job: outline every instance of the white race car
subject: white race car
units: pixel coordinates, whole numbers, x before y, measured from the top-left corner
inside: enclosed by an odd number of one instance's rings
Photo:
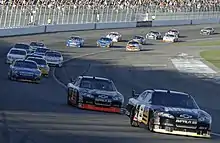
[[[106,37],[112,39],[113,42],[118,42],[122,41],[122,35],[117,32],[110,32],[110,33],[106,35]]]
[[[63,57],[61,53],[56,51],[47,51],[45,54],[44,59],[48,62],[46,63],[50,66],[55,66],[62,67],[63,61]]]
[[[170,29],[167,33],[167,34],[176,35],[179,37],[180,36],[180,32],[176,29]]]
[[[202,29],[201,28],[200,34],[205,35],[210,35],[214,34],[214,30],[215,32],[214,28],[210,27],[206,27]]]
[[[126,51],[141,51],[142,50],[142,46],[141,45],[138,41],[134,40],[132,40],[128,42],[126,46]]]
[[[13,63],[15,60],[24,60],[26,58],[27,52],[25,49],[21,49],[11,48],[7,55],[6,63],[9,64]]]
[[[177,42],[178,40],[178,36],[174,34],[169,34],[167,32],[163,38],[163,41],[166,42]]]

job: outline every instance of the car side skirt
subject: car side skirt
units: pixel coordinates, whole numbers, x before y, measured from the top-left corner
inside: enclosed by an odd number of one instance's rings
[[[121,112],[121,108],[113,107],[105,107],[97,106],[89,104],[82,104],[80,107],[80,108],[85,109],[97,111],[109,112],[116,113],[120,113]]]

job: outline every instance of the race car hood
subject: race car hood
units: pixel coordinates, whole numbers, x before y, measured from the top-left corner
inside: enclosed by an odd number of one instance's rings
[[[39,71],[37,69],[23,68],[18,67],[14,67],[14,70],[21,72],[27,72],[34,73]]]
[[[136,44],[129,44],[126,46],[133,47],[138,47],[140,45]]]
[[[117,38],[119,38],[119,36],[117,35],[107,35],[107,37],[112,39]]]
[[[179,118],[183,118],[196,119],[202,116],[204,117],[205,116],[209,118],[210,118],[210,115],[206,112],[200,109],[193,109],[179,108],[171,107],[157,106],[153,105],[152,108],[155,111],[168,113],[174,116],[175,117]]]
[[[12,54],[8,54],[7,56],[12,58],[13,59],[23,59],[27,56],[26,55],[22,55]]]
[[[92,95],[96,96],[100,95],[104,95],[112,97],[114,96],[121,95],[116,91],[106,91],[94,89],[89,90],[91,89],[86,89],[82,88],[84,89],[80,89],[80,92],[84,92],[85,94],[85,92]]]

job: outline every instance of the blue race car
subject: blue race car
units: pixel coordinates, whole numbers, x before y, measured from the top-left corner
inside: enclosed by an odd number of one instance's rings
[[[69,47],[79,47],[77,48],[83,47],[84,43],[84,39],[80,38],[82,37],[76,36],[72,36],[74,37],[70,37],[66,42],[66,46]]]
[[[98,40],[97,41],[97,46],[100,47],[108,47],[108,48],[113,46],[113,42],[112,39],[106,37],[102,37]]]
[[[8,73],[8,77],[11,81],[12,80],[29,81],[37,83],[40,83],[41,79],[41,72],[36,63],[36,62],[29,60],[17,60],[11,65],[10,66]]]

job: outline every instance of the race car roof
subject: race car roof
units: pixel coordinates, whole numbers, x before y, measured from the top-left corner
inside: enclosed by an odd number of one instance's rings
[[[185,95],[189,95],[186,93],[177,91],[171,90],[157,89],[153,89],[152,91],[156,92],[160,92],[173,93]]]
[[[78,76],[81,78],[96,79],[109,81],[109,79],[103,77],[91,76]]]

